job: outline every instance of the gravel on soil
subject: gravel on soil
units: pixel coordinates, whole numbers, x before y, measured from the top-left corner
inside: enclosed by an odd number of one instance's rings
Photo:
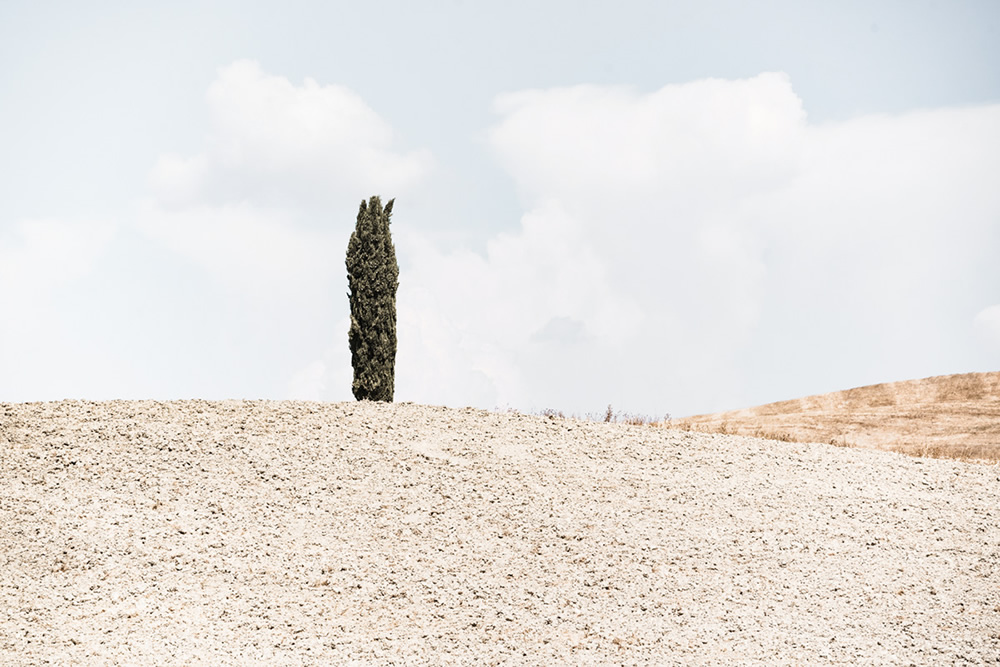
[[[0,404],[0,664],[502,664],[1000,664],[1000,467],[946,460],[917,459],[892,453],[625,425],[405,404],[193,400]]]

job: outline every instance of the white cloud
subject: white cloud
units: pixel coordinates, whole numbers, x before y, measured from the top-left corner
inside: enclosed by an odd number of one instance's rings
[[[611,214],[629,197],[669,199],[672,207],[722,205],[735,197],[781,183],[794,172],[806,116],[785,74],[768,73],[747,80],[729,81],[711,79],[669,86],[645,95],[627,89],[587,86],[518,92],[500,96],[494,106],[503,119],[490,131],[491,143],[529,202],[553,196],[570,201],[582,199],[581,206],[602,205],[602,213]]]
[[[974,321],[976,328],[981,336],[992,345],[996,346],[996,349],[1000,350],[1000,304],[996,304],[983,309],[976,316]]]
[[[160,157],[150,176],[150,184],[159,204],[169,208],[239,202],[329,210],[330,204],[346,196],[352,200],[371,191],[406,193],[426,177],[432,165],[428,151],[404,153],[392,149],[393,129],[353,91],[337,85],[321,85],[308,77],[299,87],[282,77],[264,73],[255,61],[241,60],[220,69],[206,96],[212,131],[203,152],[191,157],[167,154]]]
[[[525,370],[526,355],[546,345],[546,334],[568,323],[576,338],[598,346],[616,346],[627,341],[641,324],[640,308],[632,299],[616,297],[607,286],[606,271],[597,251],[582,236],[578,223],[557,203],[548,203],[524,215],[519,234],[497,236],[488,243],[485,257],[467,250],[444,254],[417,235],[401,236],[396,245],[410,260],[409,270],[402,279],[398,298],[400,343],[397,387],[400,395],[433,402],[487,405],[521,404],[535,393]]]
[[[107,367],[106,360],[68,333],[76,330],[94,312],[80,314],[67,307],[67,303],[77,306],[92,303],[93,295],[75,293],[76,286],[95,272],[116,237],[117,225],[111,221],[37,219],[17,221],[7,232],[0,231],[0,310],[3,314],[3,325],[0,331],[0,400],[32,400],[58,398],[70,395]]]
[[[747,195],[776,188],[796,173],[804,122],[801,104],[783,75],[764,75],[745,82],[702,81],[642,95],[625,89],[588,86],[504,95],[496,103],[502,119],[490,132],[492,146],[517,183],[528,209],[518,233],[493,239],[485,256],[459,252],[444,256],[418,245],[407,249],[416,260],[401,290],[401,331],[419,331],[420,341],[439,341],[434,352],[400,349],[400,377],[408,377],[407,359],[418,357],[427,365],[408,374],[420,378],[449,369],[448,387],[467,385],[470,394],[493,396],[493,405],[510,404],[531,409],[552,407],[579,412],[598,410],[608,402],[661,414],[669,409],[664,385],[698,381],[702,375],[726,380],[733,356],[759,317],[759,292],[764,273],[758,242],[733,212]],[[407,297],[419,303],[419,316],[402,310]]]
[[[429,174],[430,158],[426,151],[403,153],[392,151],[392,129],[352,91],[335,85],[321,85],[309,78],[299,87],[284,78],[264,73],[254,61],[241,60],[221,69],[206,95],[212,129],[204,151],[190,158],[169,154],[161,156],[149,177],[153,196],[141,204],[138,227],[152,239],[191,259],[226,285],[254,296],[290,298],[298,293],[315,298],[317,290],[328,289],[334,275],[344,272],[340,255],[346,247],[358,201],[372,192],[409,192]]]
[[[164,154],[159,157],[149,177],[150,186],[160,204],[169,207],[194,204],[202,197],[206,195],[205,191],[209,186],[209,160],[207,154],[202,153],[189,158],[174,154]]]
[[[183,212],[165,211],[146,201],[140,211],[139,228],[159,243],[191,259],[221,283],[256,300],[290,299],[315,300],[319,291],[328,290],[335,275],[344,272],[339,262],[332,260],[346,248],[347,236],[343,231],[319,231],[299,225],[295,211],[257,206],[245,202],[187,208]]]
[[[2,290],[6,296],[19,295],[29,301],[34,301],[51,290],[91,271],[97,261],[114,237],[116,225],[109,221],[70,221],[50,219],[20,220],[13,225],[13,233],[7,232],[0,237],[0,284],[17,289]]]
[[[514,93],[497,98],[498,123],[490,132],[491,146],[516,182],[527,212],[518,233],[496,237],[484,256],[465,251],[444,254],[411,239],[404,247],[413,265],[401,279],[399,381],[414,396],[462,396],[477,404],[592,411],[607,403],[649,413],[679,413],[739,406],[750,395],[783,398],[778,392],[803,392],[952,371],[965,360],[956,353],[964,321],[953,304],[1000,280],[997,269],[1000,161],[991,147],[1000,143],[1000,106],[860,118],[838,124],[808,125],[801,103],[784,74],[765,74],[744,81],[701,81],[641,94],[626,89],[591,86]]]

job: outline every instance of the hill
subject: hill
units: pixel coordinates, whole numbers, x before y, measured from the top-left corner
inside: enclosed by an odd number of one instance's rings
[[[943,457],[1000,462],[1000,372],[940,376],[908,381],[879,384],[737,410],[672,420],[670,426],[684,430],[751,435],[802,442],[823,442],[841,446],[883,449],[919,456]]]
[[[1000,473],[995,466],[905,457],[886,452],[677,431],[646,425],[609,424],[404,404],[207,401],[0,404],[0,664],[656,664],[980,664],[1000,656]]]

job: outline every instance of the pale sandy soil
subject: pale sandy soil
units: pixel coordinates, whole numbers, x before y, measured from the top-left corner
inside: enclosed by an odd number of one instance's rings
[[[917,459],[880,451],[681,432],[675,430],[410,405],[192,401],[0,404],[0,664],[261,664],[984,664],[1000,660],[1000,467],[945,460]]]
[[[877,448],[921,456],[946,457],[1000,462],[1000,372],[929,377],[924,379],[881,384],[780,402],[744,409],[672,420],[670,426],[691,430],[761,436],[805,442],[826,442],[843,446]]]

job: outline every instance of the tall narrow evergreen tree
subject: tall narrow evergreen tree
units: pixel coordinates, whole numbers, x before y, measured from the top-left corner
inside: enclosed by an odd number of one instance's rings
[[[389,228],[394,199],[389,201],[383,209],[379,196],[372,196],[367,203],[362,199],[356,222],[356,228],[351,236],[347,250],[346,263],[348,274],[351,317],[349,338],[354,374],[352,389],[356,400],[392,401],[394,392],[394,368],[397,345],[396,330],[396,296],[398,285],[398,266]]]

